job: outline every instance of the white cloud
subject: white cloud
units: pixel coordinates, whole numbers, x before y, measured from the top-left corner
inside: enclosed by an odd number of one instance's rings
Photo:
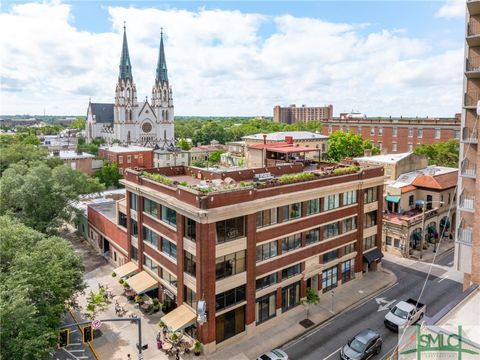
[[[460,46],[440,53],[423,40],[409,37],[406,30],[387,29],[369,32],[366,24],[333,23],[313,18],[302,18],[286,15],[271,17],[234,11],[200,9],[196,12],[174,9],[165,10],[115,6],[108,9],[113,32],[95,33],[80,31],[71,25],[72,16],[70,4],[16,4],[9,13],[0,14],[0,32],[7,35],[0,38],[1,113],[31,113],[84,114],[89,97],[98,102],[112,102],[118,71],[123,21],[127,22],[128,43],[139,100],[150,94],[154,79],[161,26],[166,34],[166,53],[170,79],[173,86],[176,114],[209,115],[271,115],[274,104],[300,104],[319,105],[332,103],[336,113],[357,109],[371,115],[452,115],[460,110],[463,53]],[[264,39],[262,35],[262,26],[268,24],[274,31]]]
[[[452,18],[455,17],[465,17],[466,5],[466,1],[464,0],[446,0],[445,2],[436,13],[435,15],[438,17]]]

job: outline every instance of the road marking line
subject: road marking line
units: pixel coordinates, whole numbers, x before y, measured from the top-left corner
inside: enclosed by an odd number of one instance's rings
[[[450,276],[447,275],[443,276],[440,280],[436,281],[439,283],[448,278]]]
[[[342,347],[339,348],[323,359],[325,360],[329,358],[335,354],[339,351],[340,351]]]
[[[396,346],[394,346],[394,347],[387,351],[383,357],[380,359],[382,360],[386,359],[393,351],[394,350],[398,347]]]
[[[454,261],[452,261],[448,263],[447,266],[452,266],[454,263]]]

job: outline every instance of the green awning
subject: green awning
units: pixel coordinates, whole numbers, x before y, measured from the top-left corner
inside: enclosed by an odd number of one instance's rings
[[[436,231],[436,225],[429,225],[427,228],[428,232],[431,233],[435,233]]]
[[[386,195],[385,199],[388,203],[389,202],[399,203],[400,199],[400,196]]]

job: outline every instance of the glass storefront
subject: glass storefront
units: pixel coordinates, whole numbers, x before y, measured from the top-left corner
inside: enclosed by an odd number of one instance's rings
[[[282,288],[282,312],[284,312],[298,305],[300,301],[300,282],[297,282],[293,284],[286,287]]]
[[[324,293],[336,287],[337,287],[337,266],[328,269],[322,272],[322,292]]]
[[[244,331],[245,331],[245,305],[230,311],[216,317],[216,342],[219,343]]]

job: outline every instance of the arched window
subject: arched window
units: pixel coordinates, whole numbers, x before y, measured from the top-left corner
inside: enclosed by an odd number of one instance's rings
[[[165,128],[164,133],[164,138],[166,141],[167,137],[167,132]]]

